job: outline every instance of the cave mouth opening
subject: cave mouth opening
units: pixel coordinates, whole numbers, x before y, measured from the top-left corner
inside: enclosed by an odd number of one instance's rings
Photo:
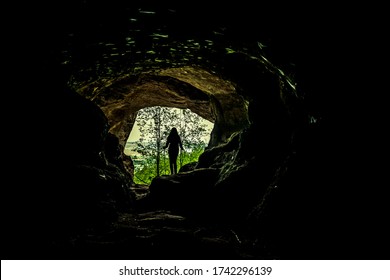
[[[143,108],[139,110],[132,129],[124,147],[124,154],[131,157],[134,165],[134,174],[133,179],[136,184],[143,185],[150,185],[152,179],[158,176],[170,174],[168,151],[163,147],[166,145],[167,137],[171,128],[175,127],[179,134],[184,149],[180,151],[177,161],[178,172],[189,169],[197,163],[199,157],[208,146],[214,123],[203,118],[189,109],[171,107],[155,106]]]
[[[202,122],[207,124],[207,140],[203,141],[207,148],[212,148],[228,142],[231,136],[249,126],[248,111],[248,101],[238,93],[234,84],[229,80],[215,72],[194,65],[192,66],[166,68],[150,71],[146,71],[133,75],[124,74],[108,80],[97,80],[79,88],[78,92],[98,105],[108,120],[109,132],[117,138],[122,152],[123,164],[130,175],[134,176],[134,167],[139,163],[138,159],[134,159],[132,155],[126,154],[126,147],[132,146],[128,142],[130,136],[136,123],[137,116],[144,110],[148,108],[159,108],[164,111],[168,108],[176,108],[176,115],[185,114],[187,118],[201,118]],[[163,121],[163,125],[171,126],[178,117],[172,117],[173,113],[168,113],[168,121]],[[185,120],[182,124],[174,124],[178,128],[191,122]],[[187,156],[188,147],[184,147],[186,152],[180,156]],[[164,142],[167,135],[163,135],[160,140]],[[187,141],[190,136],[184,135],[183,140]],[[184,163],[179,161],[178,165],[179,169]],[[155,172],[154,177],[161,173]],[[194,157],[191,161],[197,161]],[[181,136],[186,133],[180,132]],[[144,124],[148,123],[144,119]],[[145,181],[150,182],[150,178]],[[167,126],[164,131],[168,130]]]

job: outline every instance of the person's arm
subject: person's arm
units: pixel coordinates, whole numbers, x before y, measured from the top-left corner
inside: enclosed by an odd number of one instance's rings
[[[181,150],[184,150],[184,148],[183,148],[181,139],[179,137],[179,143]]]
[[[169,143],[169,138],[168,138],[164,147],[162,148],[165,149],[168,147]]]

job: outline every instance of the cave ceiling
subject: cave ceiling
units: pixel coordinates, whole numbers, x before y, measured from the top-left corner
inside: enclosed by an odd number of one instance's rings
[[[122,145],[128,136],[135,121],[136,112],[140,109],[151,106],[164,106],[189,109],[212,122],[220,122],[226,133],[225,137],[248,124],[247,113],[247,101],[237,94],[236,85],[222,74],[226,55],[242,52],[255,56],[277,57],[273,52],[277,48],[270,48],[278,39],[270,35],[269,28],[265,27],[266,19],[260,19],[253,9],[244,10],[248,17],[236,17],[237,10],[231,7],[209,8],[161,5],[130,4],[122,1],[107,5],[86,1],[72,8],[73,19],[63,26],[59,55],[58,59],[69,78],[67,83],[81,95],[95,102],[108,117],[112,133],[118,136]]]

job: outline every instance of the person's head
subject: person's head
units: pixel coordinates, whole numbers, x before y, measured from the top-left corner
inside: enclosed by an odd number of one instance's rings
[[[178,132],[176,128],[174,127],[173,127],[170,132],[170,135],[176,135],[174,136],[178,135]]]

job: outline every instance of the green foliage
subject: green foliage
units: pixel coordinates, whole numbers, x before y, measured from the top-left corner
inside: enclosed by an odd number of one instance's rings
[[[149,185],[153,179],[153,178],[157,176],[156,171],[156,161],[151,157],[144,159],[144,163],[140,166],[135,168],[134,182],[138,184],[144,184]],[[178,158],[178,170],[180,171],[181,166],[183,166],[189,163],[197,162],[199,157],[204,151],[205,145],[199,145],[193,148],[190,152],[185,151],[181,151]],[[161,156],[160,165],[160,175],[170,175],[169,163],[168,153],[164,151]]]
[[[182,166],[188,163],[197,161],[201,153],[205,150],[206,144],[201,138],[207,134],[206,125],[202,123],[202,118],[193,113],[189,109],[181,110],[158,106],[141,109],[138,113],[136,121],[140,131],[140,138],[137,144],[137,152],[141,154],[143,159],[142,164],[135,167],[135,171],[134,182],[141,184],[149,184],[154,177],[162,175],[170,174],[168,154],[163,148],[167,137],[172,127],[176,127],[182,140],[184,151],[181,151],[178,158],[178,170]]]

